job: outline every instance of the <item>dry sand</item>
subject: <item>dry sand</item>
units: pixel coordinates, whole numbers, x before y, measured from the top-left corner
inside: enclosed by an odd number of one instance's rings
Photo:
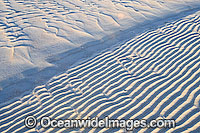
[[[70,132],[74,131],[85,132],[123,132],[123,129],[113,128],[84,128],[80,129],[52,128],[44,129],[38,124],[35,128],[30,130],[24,126],[24,118],[28,115],[32,114],[39,119],[43,116],[49,116],[53,119],[77,119],[90,117],[93,118],[97,116],[101,118],[108,116],[113,119],[146,119],[148,120],[160,118],[165,119],[176,119],[176,128],[167,129],[163,128],[145,128],[134,129],[134,132],[187,132],[200,132],[200,80],[199,82],[200,73],[200,12],[196,13],[176,21],[156,30],[145,32],[139,35],[117,47],[115,47],[111,50],[106,50],[93,57],[75,65],[62,74],[53,77],[43,85],[36,87],[31,93],[20,98],[0,105],[0,132],[7,132]]]

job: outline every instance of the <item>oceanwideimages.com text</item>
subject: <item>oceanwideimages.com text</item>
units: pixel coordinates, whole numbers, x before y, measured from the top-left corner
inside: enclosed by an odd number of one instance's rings
[[[135,128],[174,128],[176,125],[175,120],[165,119],[160,119],[148,121],[143,119],[141,120],[136,120],[132,119],[126,120],[120,119],[122,120],[116,119],[111,119],[108,117],[103,118],[105,119],[100,119],[97,117],[96,117],[92,119],[89,117],[86,119],[71,119],[63,120],[59,119],[59,120],[49,118],[51,117],[44,116],[46,117],[42,117],[39,121],[40,126],[44,128],[124,128],[128,131],[132,130]],[[34,128],[38,124],[38,120],[33,116],[27,116],[25,120],[25,126],[28,128]]]

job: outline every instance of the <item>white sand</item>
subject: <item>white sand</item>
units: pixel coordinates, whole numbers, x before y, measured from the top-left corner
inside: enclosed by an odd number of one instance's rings
[[[167,21],[170,16],[183,15],[189,10],[193,10],[200,7],[200,3],[199,0],[140,0],[138,1],[124,0],[65,0],[0,0],[0,84],[0,104],[21,95],[25,92],[30,91],[35,87],[48,81],[51,77],[68,69],[72,64],[80,62],[83,58],[87,58],[108,47],[132,38],[148,28],[140,29],[146,26],[151,29],[158,20]],[[84,49],[91,45],[98,45],[95,47],[84,51]],[[59,60],[62,58],[66,60]]]
[[[176,120],[176,128],[167,129],[159,128],[155,128],[134,129],[135,132],[185,132],[187,133],[192,131],[196,133],[200,131],[200,88],[199,84],[200,60],[200,12],[176,21],[156,30],[146,32],[117,47],[112,50],[107,50],[90,59],[86,60],[78,65],[75,65],[64,73],[54,77],[45,84],[37,87],[30,94],[10,102],[1,105],[0,110],[0,132],[23,132],[27,131],[46,132],[70,132],[74,131],[91,132],[122,132],[119,128],[90,129],[86,128],[80,129],[60,129],[56,128],[44,129],[38,124],[36,128],[30,130],[24,127],[24,118],[28,115],[32,114],[39,119],[43,116],[47,116],[58,119],[66,119],[87,118],[89,115],[92,119],[96,116],[103,118],[107,116],[114,119],[146,119],[148,120],[160,118]]]

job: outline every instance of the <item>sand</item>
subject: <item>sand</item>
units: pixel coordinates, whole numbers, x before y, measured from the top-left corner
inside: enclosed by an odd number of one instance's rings
[[[74,132],[123,132],[124,130],[117,128],[84,128],[80,129],[52,128],[43,129],[39,123],[34,129],[29,129],[25,127],[24,122],[25,117],[31,114],[39,119],[43,116],[49,116],[53,119],[83,119],[89,116],[92,118],[96,117],[103,118],[107,116],[113,119],[144,119],[148,120],[155,119],[175,119],[176,123],[176,128],[142,128],[134,129],[134,132],[187,132],[194,132],[196,133],[200,131],[200,84],[199,80],[200,58],[200,11],[175,21],[155,30],[150,30],[139,35],[119,45],[114,46],[112,49],[107,49],[90,58],[76,64],[64,72],[53,77],[43,85],[39,85],[28,94],[12,100],[0,105],[0,132]]]
[[[200,5],[199,0],[164,0],[155,0],[151,1],[145,0],[135,1],[129,0],[47,0],[0,0],[0,68],[0,103],[6,102],[14,98],[23,96],[24,93],[29,94],[33,89],[39,85],[45,84],[51,77],[63,73],[74,65],[99,53],[108,48],[122,44],[136,36],[144,32],[162,25],[167,22],[186,16],[190,12],[194,12],[199,9]]]

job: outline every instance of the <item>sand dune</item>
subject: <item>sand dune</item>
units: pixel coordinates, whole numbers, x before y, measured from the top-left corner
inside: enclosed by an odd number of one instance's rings
[[[139,27],[143,27],[148,24],[150,29],[158,20],[165,20],[171,16],[175,16],[180,13],[184,15],[184,11],[194,10],[199,8],[200,4],[199,0],[172,0],[155,0],[151,1],[145,0],[0,0],[0,66],[0,103],[5,102],[21,95],[22,93],[30,91],[36,86],[46,82],[53,76],[59,73],[64,72],[63,68],[71,67],[71,65],[78,62],[84,58],[91,57],[91,55],[96,53],[96,47],[87,51],[82,56],[78,55],[79,58],[74,58],[73,56],[62,62],[69,62],[61,67],[58,63],[60,60],[60,54],[68,52],[79,53],[84,52],[83,49],[91,45],[101,45],[97,48],[111,47],[110,46],[129,40],[135,36],[132,34],[138,34]],[[49,71],[50,68],[54,69]],[[47,72],[41,73],[46,70]],[[72,50],[76,49],[75,52]]]
[[[100,119],[108,116],[113,119],[145,119],[149,120],[159,118],[176,120],[176,128],[167,129],[161,128],[152,128],[134,129],[135,132],[196,132],[200,132],[200,96],[200,83],[199,79],[200,75],[200,17],[198,12],[185,18],[166,25],[167,26],[152,31],[146,32],[134,38],[115,49],[106,51],[80,64],[73,67],[64,73],[54,77],[45,84],[34,89],[32,93],[14,101],[0,105],[0,132],[7,132],[59,132],[81,131],[86,132],[104,132],[123,131],[117,128],[92,129],[88,128],[76,129],[59,129],[55,128],[45,129],[38,124],[34,129],[30,130],[24,127],[24,118],[28,115],[32,114],[39,119],[43,116],[49,116],[53,119],[64,119],[87,118],[89,115],[92,119],[97,115]]]

